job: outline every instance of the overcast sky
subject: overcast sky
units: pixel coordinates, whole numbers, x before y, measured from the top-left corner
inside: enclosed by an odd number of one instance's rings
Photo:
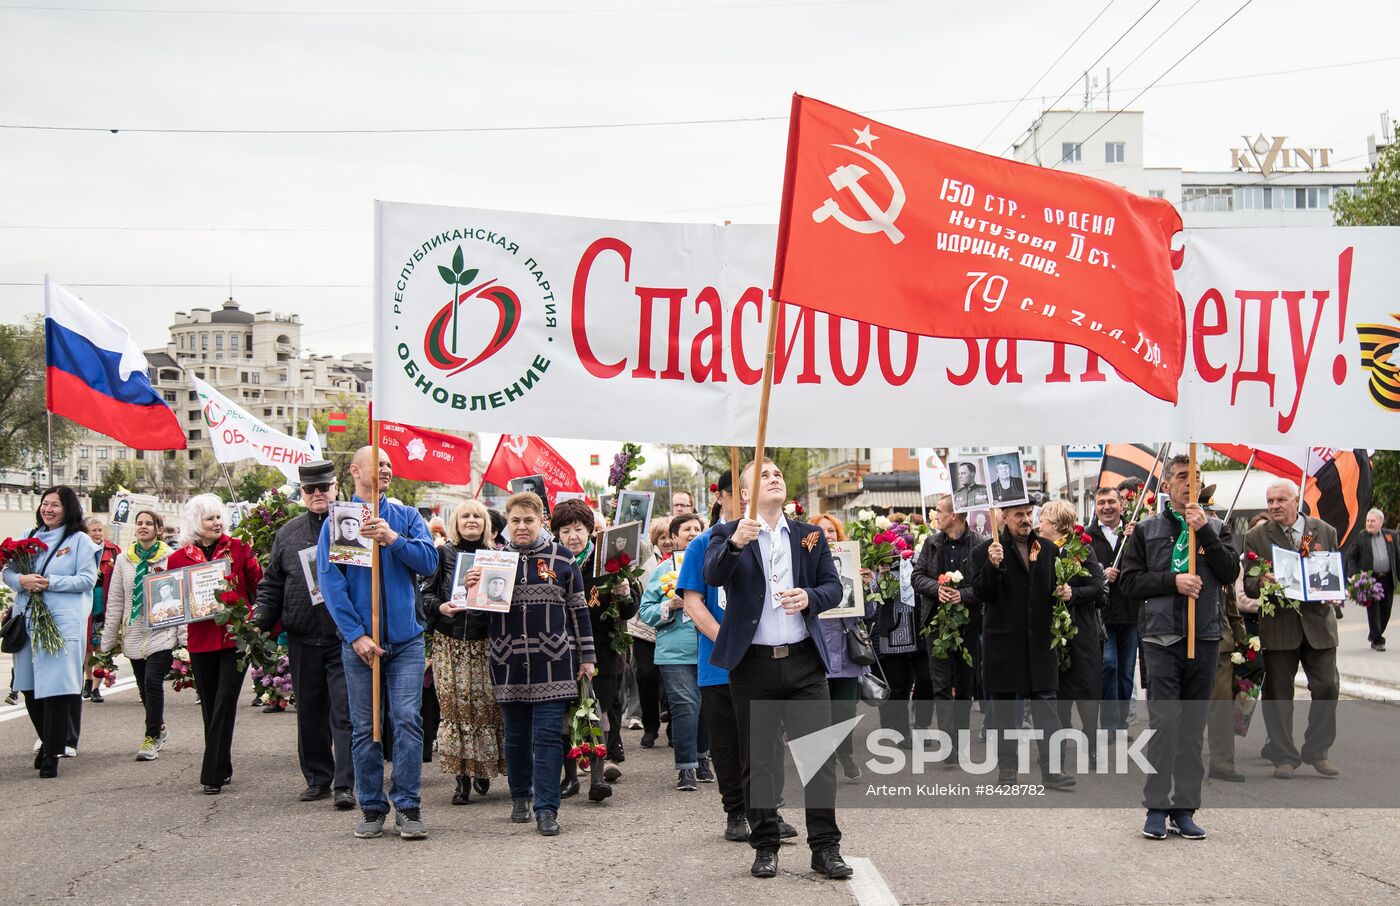
[[[1114,0],[1057,65],[1051,65],[1107,3],[870,1],[746,2],[739,0],[397,0],[244,4],[231,0],[62,0],[0,7],[0,124],[174,130],[355,130],[467,128],[483,131],[440,134],[230,134],[0,129],[0,308],[7,322],[41,310],[45,272],[127,324],[144,346],[163,345],[174,310],[219,306],[229,290],[246,309],[300,313],[305,344],[317,353],[368,351],[374,198],[626,219],[776,222],[791,93],[798,91],[944,141],[1003,153],[1042,107],[1070,89],[1061,107],[1082,103],[1084,69],[1114,73],[1113,104],[1123,105],[1236,9],[1242,0]],[[1146,164],[1223,171],[1242,133],[1287,134],[1298,146],[1335,148],[1334,160],[1358,157],[1385,110],[1400,114],[1400,6],[1389,0],[1332,3],[1256,0],[1137,103],[1146,113]],[[505,129],[692,120],[746,121],[604,128]]]

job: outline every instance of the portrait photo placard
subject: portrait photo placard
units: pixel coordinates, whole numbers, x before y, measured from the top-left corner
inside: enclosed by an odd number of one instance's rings
[[[319,577],[316,560],[317,556],[317,548],[313,546],[304,549],[299,552],[298,556],[313,606],[324,604],[324,598],[320,590]]]
[[[184,571],[174,570],[146,575],[144,582],[145,612],[147,627],[152,630],[181,625],[187,622],[186,591]]]
[[[332,502],[329,513],[330,535],[329,561],[334,564],[368,567],[372,565],[372,541],[361,536],[359,531],[364,522],[371,518],[372,512],[367,504],[351,501]]]
[[[990,494],[986,482],[986,460],[980,456],[964,456],[949,462],[953,489],[952,498],[954,512],[965,513],[973,509],[987,507],[990,503]]]
[[[539,497],[544,507],[544,513],[547,521],[551,513],[546,483],[542,473],[509,479],[508,488],[512,494],[521,493],[532,493]]]
[[[218,598],[226,583],[229,563],[223,559],[188,567],[180,571],[185,574],[187,591],[186,595],[188,622],[194,622],[212,618],[224,607]]]
[[[595,576],[602,576],[608,574],[607,565],[609,561],[616,559],[620,561],[621,555],[626,554],[628,559],[627,565],[639,565],[643,522],[629,522],[612,527],[605,531],[597,547],[595,567]]]
[[[513,595],[519,560],[519,554],[514,551],[477,551],[472,565],[481,568],[481,578],[465,605],[465,609],[502,613],[509,610]]]
[[[985,457],[987,480],[992,506],[1002,508],[1024,505],[1030,502],[1021,454],[1018,450],[1000,453],[990,454]]]
[[[466,574],[472,568],[477,552],[458,552],[453,573],[451,596],[448,602],[453,608],[466,609],[468,596],[466,584]]]
[[[837,619],[851,617],[861,617],[865,616],[864,590],[860,575],[860,545],[857,540],[831,542],[829,546],[842,586],[842,597],[837,607],[824,611],[818,615],[818,619]]]
[[[654,493],[641,491],[625,490],[618,493],[617,508],[613,521],[619,525],[634,522],[638,522],[644,525],[649,525],[654,502]]]
[[[1343,560],[1341,551],[1315,551],[1303,561],[1306,580],[1307,600],[1332,602],[1344,600],[1346,595],[1343,571]]]

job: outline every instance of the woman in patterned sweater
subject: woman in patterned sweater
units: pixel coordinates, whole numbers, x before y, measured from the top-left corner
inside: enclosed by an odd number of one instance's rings
[[[546,837],[559,833],[560,776],[565,751],[560,733],[568,703],[578,696],[577,678],[594,673],[596,658],[583,581],[572,556],[566,549],[542,536],[543,506],[539,497],[529,492],[512,495],[506,502],[508,544],[505,549],[520,554],[509,612],[492,614],[487,640],[492,682],[505,724],[505,758],[513,808],[511,821],[527,823],[532,789],[537,830]],[[481,570],[475,567],[466,574],[469,590],[480,581]]]

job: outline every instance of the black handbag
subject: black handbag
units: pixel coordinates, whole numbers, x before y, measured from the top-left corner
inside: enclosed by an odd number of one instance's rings
[[[29,635],[26,614],[13,612],[13,608],[0,627],[0,652],[13,654],[21,650],[29,641]]]
[[[11,611],[0,627],[0,653],[14,654],[23,649],[29,642],[30,635],[28,629],[27,614],[16,613],[12,606]],[[56,552],[72,535],[65,535],[56,549],[50,550],[42,565],[37,571],[40,575],[44,574]],[[29,538],[36,533],[31,532]]]
[[[857,620],[847,627],[844,634],[847,659],[858,666],[870,666],[876,662],[876,657],[868,627],[863,621]]]
[[[888,700],[890,695],[890,687],[877,657],[873,657],[874,667],[881,672],[878,677],[872,672],[868,672],[857,678],[860,699],[867,703],[877,705],[881,704]]]

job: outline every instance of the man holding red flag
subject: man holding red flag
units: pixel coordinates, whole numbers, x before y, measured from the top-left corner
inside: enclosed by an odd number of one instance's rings
[[[1056,341],[1088,348],[1153,396],[1175,403],[1185,354],[1185,309],[1173,285],[1170,241],[1183,225],[1173,206],[1163,200],[1143,197],[1103,181],[1006,160],[920,137],[808,98],[794,96],[774,282],[777,300],[909,333],[952,338],[999,338]]]

